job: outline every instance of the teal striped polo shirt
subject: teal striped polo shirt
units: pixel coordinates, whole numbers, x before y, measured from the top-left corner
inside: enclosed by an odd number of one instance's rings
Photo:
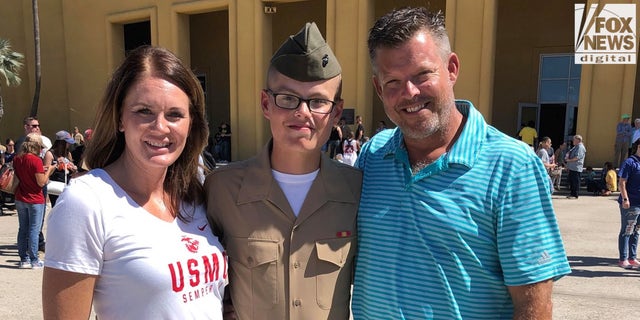
[[[455,104],[466,119],[462,133],[449,151],[416,175],[412,174],[401,131],[396,129],[379,132],[363,147],[356,165],[364,170],[363,187],[358,219],[359,247],[356,268],[352,306],[354,319],[512,319],[513,307],[507,287],[529,284],[552,278],[557,279],[571,271],[568,263],[551,201],[547,173],[540,160],[527,145],[508,136],[488,125],[470,102],[459,100]]]

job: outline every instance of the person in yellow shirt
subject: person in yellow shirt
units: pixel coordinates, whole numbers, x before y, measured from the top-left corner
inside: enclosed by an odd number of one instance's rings
[[[520,139],[521,140],[526,143],[533,148],[535,144],[538,137],[537,130],[536,132],[535,126],[535,122],[531,120],[530,120],[525,127],[522,128],[518,134],[518,135]]]
[[[613,192],[614,192],[618,191],[617,184],[618,186],[617,179],[617,174],[611,162],[607,162],[606,161],[604,170],[606,170],[605,173],[606,171],[605,177],[606,189],[602,191],[602,195],[605,196],[609,195]]]

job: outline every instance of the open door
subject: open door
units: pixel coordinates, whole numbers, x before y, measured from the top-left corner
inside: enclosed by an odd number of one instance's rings
[[[513,135],[516,138],[518,138],[518,133],[529,121],[533,121],[535,124],[534,128],[539,132],[540,114],[540,105],[536,103],[519,103],[518,118],[518,122],[516,128],[517,128]]]

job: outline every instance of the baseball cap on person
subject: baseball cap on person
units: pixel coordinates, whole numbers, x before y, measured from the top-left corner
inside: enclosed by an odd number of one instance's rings
[[[623,119],[629,119],[632,117],[628,114],[624,114],[620,117]]]
[[[73,144],[75,143],[75,139],[66,131],[62,130],[56,133],[56,140],[63,140],[67,142],[68,143]]]
[[[291,35],[280,47],[273,56],[270,62],[271,66],[284,75],[295,80],[303,82],[309,82],[321,80],[327,80],[338,76],[341,72],[341,67],[337,59],[328,45],[314,22],[307,22],[303,28],[295,35]]]

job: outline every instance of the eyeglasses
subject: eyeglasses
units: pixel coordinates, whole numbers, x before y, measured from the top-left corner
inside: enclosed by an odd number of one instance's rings
[[[265,92],[271,94],[274,98],[275,105],[283,109],[294,110],[298,108],[302,102],[305,102],[311,112],[321,114],[327,114],[331,113],[336,103],[336,102],[330,100],[318,98],[304,99],[295,95],[287,94],[275,93],[270,89],[265,89]]]
[[[37,124],[33,124],[31,125],[27,125],[30,126],[32,128],[37,128],[41,125]]]

